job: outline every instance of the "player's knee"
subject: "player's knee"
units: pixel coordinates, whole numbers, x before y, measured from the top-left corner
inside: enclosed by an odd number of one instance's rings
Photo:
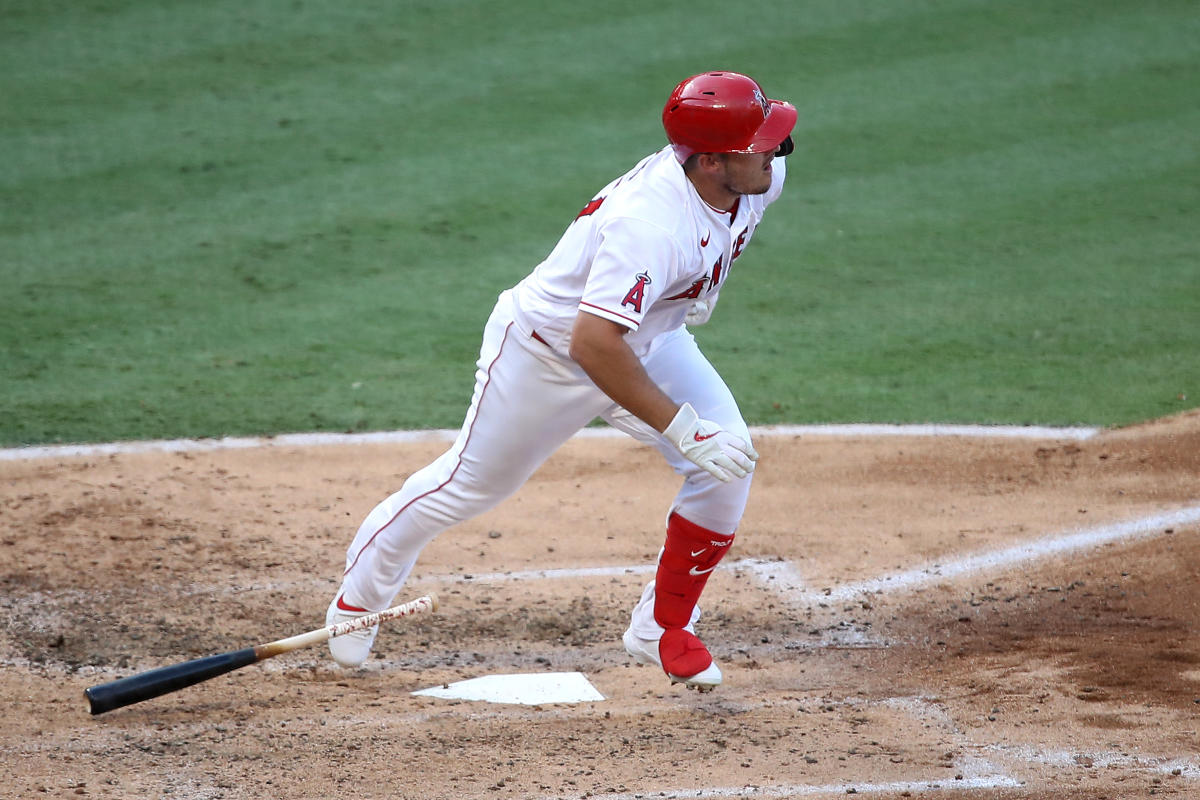
[[[497,464],[483,465],[464,461],[451,477],[446,487],[465,503],[489,508],[517,491],[527,481],[531,474],[503,462],[499,459]]]

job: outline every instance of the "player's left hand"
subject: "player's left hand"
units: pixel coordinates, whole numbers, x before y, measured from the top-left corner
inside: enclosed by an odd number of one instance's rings
[[[694,300],[685,317],[685,324],[689,326],[696,326],[705,324],[709,319],[712,313],[712,307],[707,301],[701,300]]]

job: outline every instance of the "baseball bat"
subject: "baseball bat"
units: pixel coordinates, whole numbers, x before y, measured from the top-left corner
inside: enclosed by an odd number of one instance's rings
[[[373,626],[383,621],[438,610],[438,599],[431,594],[385,610],[276,641],[191,660],[154,669],[87,688],[84,693],[89,703],[91,715],[95,715],[173,692],[266,659]]]

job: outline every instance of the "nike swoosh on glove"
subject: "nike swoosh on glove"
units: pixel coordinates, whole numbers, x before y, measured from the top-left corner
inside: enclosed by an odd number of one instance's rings
[[[685,401],[663,434],[684,456],[724,483],[736,478],[743,478],[752,472],[759,455],[748,442],[720,427],[717,423],[701,419],[691,405]]]

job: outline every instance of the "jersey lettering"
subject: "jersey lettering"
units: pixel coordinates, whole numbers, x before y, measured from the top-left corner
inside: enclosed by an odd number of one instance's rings
[[[731,261],[739,257],[741,254],[745,245],[749,233],[751,232],[747,229],[741,232],[736,241],[732,254]]]
[[[716,289],[721,279],[722,267],[722,262],[719,256],[712,269],[712,276],[709,285],[709,291]]]
[[[650,276],[644,272],[637,275],[635,284],[630,289],[625,296],[621,303],[621,307],[630,306],[635,313],[642,313],[642,305],[645,295],[645,287],[651,283]]]
[[[699,297],[708,282],[708,275],[697,280],[685,291],[672,296],[663,298],[665,300],[695,299]]]

